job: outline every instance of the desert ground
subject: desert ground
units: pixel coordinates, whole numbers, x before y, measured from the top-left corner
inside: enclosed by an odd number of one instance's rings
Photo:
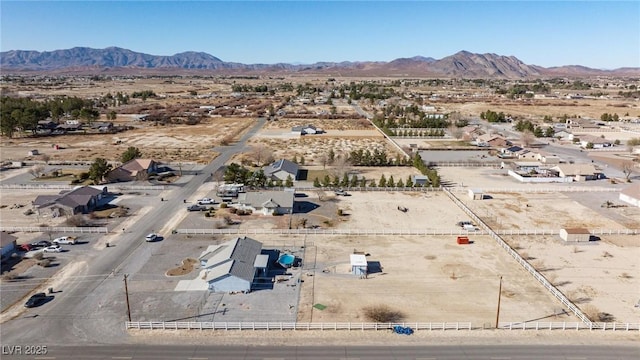
[[[101,157],[109,160],[115,160],[130,146],[137,147],[142,153],[144,157],[166,162],[190,162],[207,163],[217,156],[213,148],[220,145],[222,140],[229,135],[233,137],[239,136],[253,123],[253,119],[231,118],[211,118],[197,126],[191,125],[179,125],[173,124],[156,126],[153,122],[134,122],[130,120],[123,120],[119,123],[134,126],[135,129],[115,134],[98,134],[86,136],[78,135],[65,135],[53,137],[44,137],[3,140],[0,146],[0,160],[4,161],[15,160],[41,160],[42,156],[28,156],[29,151],[35,149],[41,154],[46,154],[50,160],[56,160],[91,161],[97,157]],[[58,149],[54,149],[54,145],[59,145]]]

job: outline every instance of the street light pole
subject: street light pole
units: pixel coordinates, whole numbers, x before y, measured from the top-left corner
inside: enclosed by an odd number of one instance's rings
[[[502,276],[500,276],[499,281],[500,279],[499,285],[499,289],[497,306],[496,321],[495,329],[496,327],[496,330],[499,326],[499,318],[500,308],[501,296],[502,280]]]

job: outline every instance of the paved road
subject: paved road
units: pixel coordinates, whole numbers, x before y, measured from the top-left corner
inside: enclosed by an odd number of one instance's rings
[[[92,252],[78,261],[83,261],[78,265],[78,271],[61,286],[53,301],[38,308],[30,309],[20,317],[2,324],[0,331],[2,344],[49,343],[82,344],[114,344],[124,342],[127,336],[123,324],[126,319],[126,309],[122,278],[124,274],[136,274],[152,256],[153,243],[145,243],[144,236],[149,232],[161,229],[179,211],[184,211],[183,199],[187,198],[209,179],[210,175],[244,147],[247,140],[257,132],[265,123],[266,119],[259,119],[256,125],[235,144],[216,149],[220,154],[188,183],[173,187],[165,201],[161,201],[158,194],[157,205],[138,221],[135,228],[127,229],[126,233],[120,235],[115,246]]]
[[[177,359],[201,360],[210,359],[241,359],[245,360],[256,359],[284,359],[324,360],[365,359],[369,360],[430,359],[480,360],[484,359],[523,360],[527,359],[564,360],[579,360],[637,359],[640,355],[638,347],[610,346],[572,346],[515,345],[449,346],[347,346],[324,347],[312,346],[284,347],[275,346],[265,347],[241,346],[189,346],[185,345],[173,346],[135,345],[80,347],[49,347],[45,356],[11,356],[6,354],[11,348],[3,344],[3,359],[81,359],[86,360],[109,359],[145,359],[154,360]]]

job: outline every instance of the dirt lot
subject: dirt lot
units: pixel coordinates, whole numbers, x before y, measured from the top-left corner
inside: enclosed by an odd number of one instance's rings
[[[488,237],[474,236],[472,245],[456,245],[454,236],[333,237],[308,237],[305,258],[305,268],[311,276],[304,277],[298,316],[299,321],[330,322],[368,322],[363,313],[363,308],[370,305],[387,304],[391,309],[401,312],[404,320],[409,322],[446,321],[470,321],[476,324],[490,323],[495,320],[499,276],[503,276],[503,296],[501,306],[501,321],[531,321],[537,319],[555,319],[552,321],[576,321],[570,315],[554,316],[559,307],[555,300],[547,293]],[[364,279],[350,273],[349,256],[355,249],[371,255],[366,258],[374,272]],[[314,303],[328,306],[323,311],[313,308]]]
[[[253,119],[225,118],[211,118],[203,123],[196,125],[173,125],[155,126],[150,122],[143,123],[139,122],[135,123],[136,129],[115,134],[77,135],[68,135],[51,137],[3,139],[0,145],[0,160],[40,160],[41,156],[28,157],[28,152],[33,149],[37,149],[40,153],[48,155],[51,160],[92,160],[98,157],[102,157],[108,160],[117,160],[122,153],[130,146],[138,147],[144,156],[160,161],[193,161],[203,163],[207,163],[217,155],[211,148],[219,145],[223,138],[230,135],[237,136],[247,129],[253,123]],[[58,150],[52,147],[56,144],[60,146]]]

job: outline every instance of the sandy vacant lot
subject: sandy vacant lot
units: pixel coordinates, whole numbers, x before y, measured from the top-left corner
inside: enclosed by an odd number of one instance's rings
[[[640,308],[634,306],[640,302],[640,262],[640,242],[632,236],[615,236],[603,235],[600,241],[581,244],[566,244],[557,236],[534,236],[506,237],[507,241],[518,250],[523,257],[529,258],[530,263],[540,271],[568,297],[590,317],[600,313],[611,314],[615,322],[636,322],[640,314]]]
[[[222,139],[228,136],[237,136],[247,129],[254,123],[254,119],[228,118],[211,118],[203,123],[196,125],[172,125],[156,126],[152,123],[135,123],[136,129],[114,134],[76,135],[68,135],[51,137],[3,139],[0,149],[0,160],[41,160],[39,156],[27,157],[29,151],[36,148],[40,153],[48,155],[51,160],[92,160],[98,157],[102,157],[108,160],[117,160],[122,153],[130,146],[138,147],[144,156],[161,161],[195,161],[208,164],[216,155],[212,148],[220,145]],[[52,147],[59,144],[60,149],[56,150]]]
[[[554,316],[559,307],[556,301],[499,248],[489,237],[475,236],[471,245],[456,245],[454,236],[396,236],[340,237],[328,236],[324,237],[307,237],[305,260],[306,277],[301,290],[299,321],[327,322],[369,322],[363,314],[363,308],[372,305],[386,304],[392,309],[401,312],[404,320],[409,322],[470,321],[477,325],[495,322],[499,277],[503,276],[503,296],[501,306],[501,321],[529,321],[540,319],[559,321],[576,321],[570,315]],[[350,274],[349,255],[355,250],[371,254],[366,258],[373,270],[379,265],[379,272],[370,274],[366,280]],[[319,311],[311,306],[318,303],[328,307]]]

